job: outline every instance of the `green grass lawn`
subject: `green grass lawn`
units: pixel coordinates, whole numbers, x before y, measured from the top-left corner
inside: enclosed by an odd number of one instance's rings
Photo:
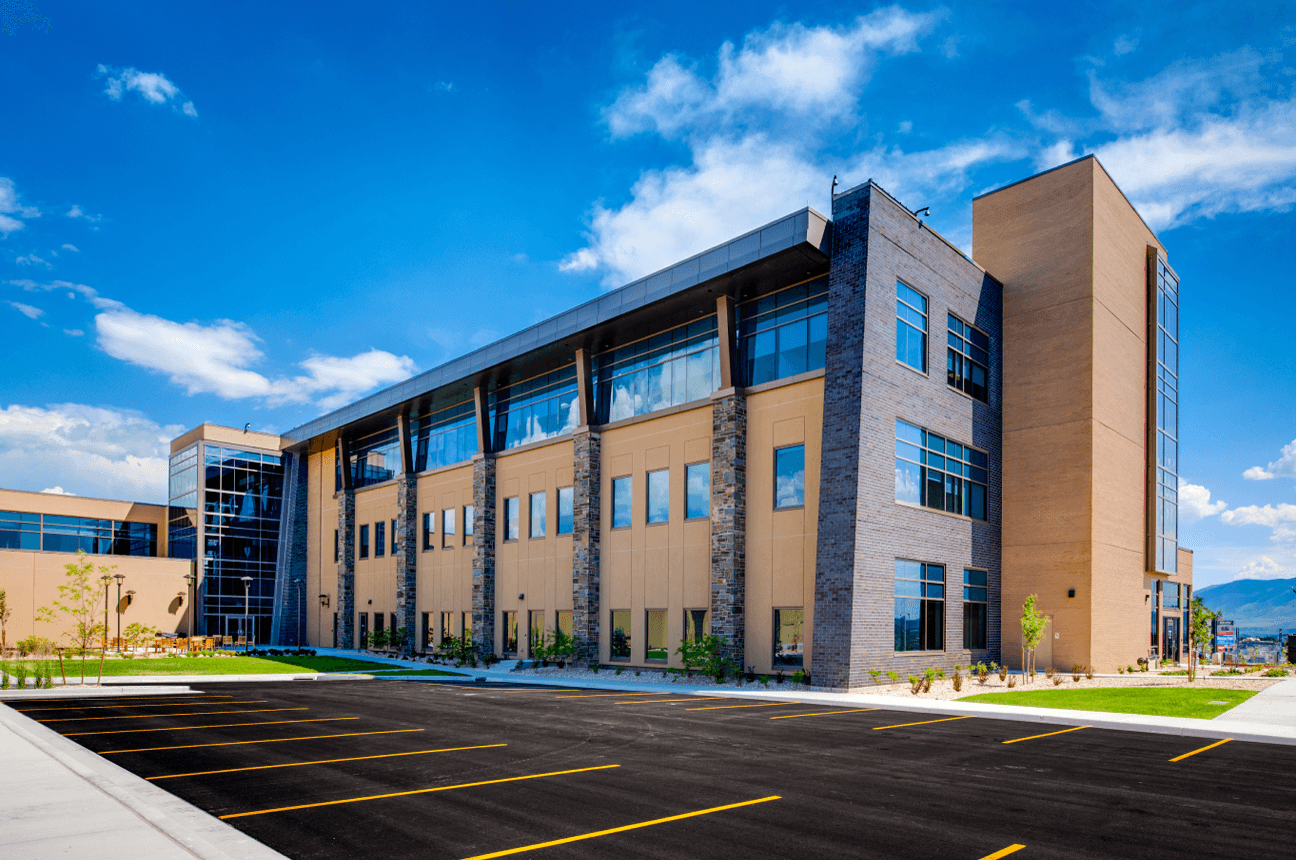
[[[1103,689],[1054,689],[982,694],[962,698],[957,701],[994,704],[1148,715],[1212,719],[1255,695],[1255,691],[1219,689],[1149,688],[1107,688]],[[1226,702],[1220,706],[1210,702]]]
[[[245,674],[291,674],[313,672],[372,672],[383,664],[329,656],[305,657],[169,657],[150,659],[108,659],[104,661],[103,677],[146,675],[222,675]],[[70,683],[74,674],[79,683],[82,663],[79,658],[64,658],[64,667]],[[85,665],[87,677],[97,677],[100,662],[95,658],[88,658]],[[53,660],[54,677],[59,678],[57,660]],[[9,672],[13,674],[11,661]]]

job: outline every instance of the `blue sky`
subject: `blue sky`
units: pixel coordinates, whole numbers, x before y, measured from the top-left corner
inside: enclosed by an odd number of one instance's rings
[[[1183,282],[1182,543],[1196,550],[1198,585],[1239,577],[1296,577],[1296,373],[1291,356],[1296,305],[1296,17],[1290,4],[1026,4],[659,3],[611,10],[604,4],[347,5],[323,3],[61,3],[0,0],[0,77],[5,95],[0,150],[0,468],[0,486],[156,501],[163,495],[167,439],[204,420],[277,432],[807,204],[827,213],[832,175],[848,186],[872,177],[912,208],[931,206],[933,226],[970,252],[972,196],[1093,151],[1160,235]]]

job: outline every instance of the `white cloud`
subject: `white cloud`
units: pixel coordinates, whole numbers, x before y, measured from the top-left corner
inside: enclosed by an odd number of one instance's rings
[[[95,307],[103,310],[120,308],[124,307],[120,302],[99,296],[95,289],[86,285],[62,280],[57,280],[50,282],[39,282],[29,279],[17,279],[8,281],[9,285],[18,286],[28,292],[47,292],[55,290],[67,290],[69,298],[73,298],[78,294],[82,295]]]
[[[161,426],[138,412],[67,403],[36,407],[13,405],[0,409],[0,474],[4,474],[5,485],[16,489],[67,488],[64,493],[165,503],[169,441],[185,429],[179,425]]]
[[[118,68],[99,64],[95,76],[107,78],[104,92],[112,101],[120,101],[127,92],[135,91],[147,102],[158,105],[171,103],[173,108],[186,115],[194,118],[198,115],[192,101],[187,100],[180,89],[162,73],[142,72],[132,67]]]
[[[1211,491],[1204,486],[1180,482],[1179,488],[1179,517],[1182,522],[1188,523],[1219,514],[1227,508],[1227,504],[1223,500],[1211,501]]]
[[[24,315],[33,320],[37,319],[45,313],[42,309],[29,305],[12,301],[6,301],[7,304]]]
[[[1117,38],[1113,46],[1113,53],[1119,56],[1133,52],[1138,47],[1139,39],[1128,36],[1122,36]]]
[[[295,377],[290,384],[280,380],[273,384],[279,398],[289,401],[296,401],[299,395],[308,395],[325,392],[334,392],[318,401],[320,407],[327,410],[339,408],[380,384],[396,382],[407,378],[415,372],[415,365],[410,358],[375,349],[349,358],[319,355],[310,357],[299,364],[308,371],[308,375]]]
[[[13,181],[6,177],[0,177],[0,238],[7,237],[10,233],[23,229],[25,225],[22,219],[30,219],[39,217],[40,213],[36,207],[27,206],[20,203],[19,196]]]
[[[17,257],[14,261],[18,264],[26,266],[42,266],[48,269],[52,268],[52,264],[33,253]]]
[[[1235,579],[1281,579],[1286,577],[1288,569],[1267,556],[1262,556],[1248,562],[1238,572]]]
[[[75,337],[79,337],[84,336],[85,332],[80,329],[64,329],[64,333],[70,336]]]
[[[1277,505],[1254,505],[1227,510],[1220,514],[1220,521],[1229,525],[1258,525],[1272,529],[1271,539],[1275,543],[1286,545],[1296,543],[1296,505],[1288,503],[1281,503]]]
[[[85,213],[79,205],[74,204],[70,208],[65,217],[76,219],[83,219],[90,222],[96,222],[102,220],[102,215]]]
[[[1266,467],[1254,466],[1248,469],[1243,473],[1243,477],[1248,480],[1269,480],[1278,477],[1296,478],[1296,439],[1283,447],[1277,460],[1268,463]]]
[[[60,247],[64,250],[70,251],[76,253],[80,253],[79,248],[71,244],[65,243]]]
[[[68,492],[60,486],[54,486],[54,487],[42,489],[40,492],[45,494],[60,495],[75,496],[76,494]]]

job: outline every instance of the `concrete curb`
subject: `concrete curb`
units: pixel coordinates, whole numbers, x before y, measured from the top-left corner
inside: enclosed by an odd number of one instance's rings
[[[0,724],[81,779],[85,792],[100,792],[124,807],[138,819],[138,829],[151,828],[199,860],[287,860],[285,856],[252,839],[226,823],[97,755],[9,707],[0,707]],[[96,856],[114,858],[136,856],[131,844],[104,845]],[[12,777],[5,781],[11,789],[16,780]]]
[[[191,688],[187,686],[154,685],[150,686],[139,685],[128,687],[109,686],[92,688],[64,688],[19,690],[15,689],[0,690],[0,701],[11,699],[66,699],[110,697],[128,695],[134,696],[143,695],[165,695],[192,692]]]

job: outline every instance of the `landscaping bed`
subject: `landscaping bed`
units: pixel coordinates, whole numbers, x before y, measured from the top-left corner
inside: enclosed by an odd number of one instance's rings
[[[1255,695],[1259,691],[1212,687],[1160,686],[1156,687],[1094,688],[1086,689],[1035,689],[983,694],[964,697],[958,701],[990,704],[1161,716],[1213,719]]]

